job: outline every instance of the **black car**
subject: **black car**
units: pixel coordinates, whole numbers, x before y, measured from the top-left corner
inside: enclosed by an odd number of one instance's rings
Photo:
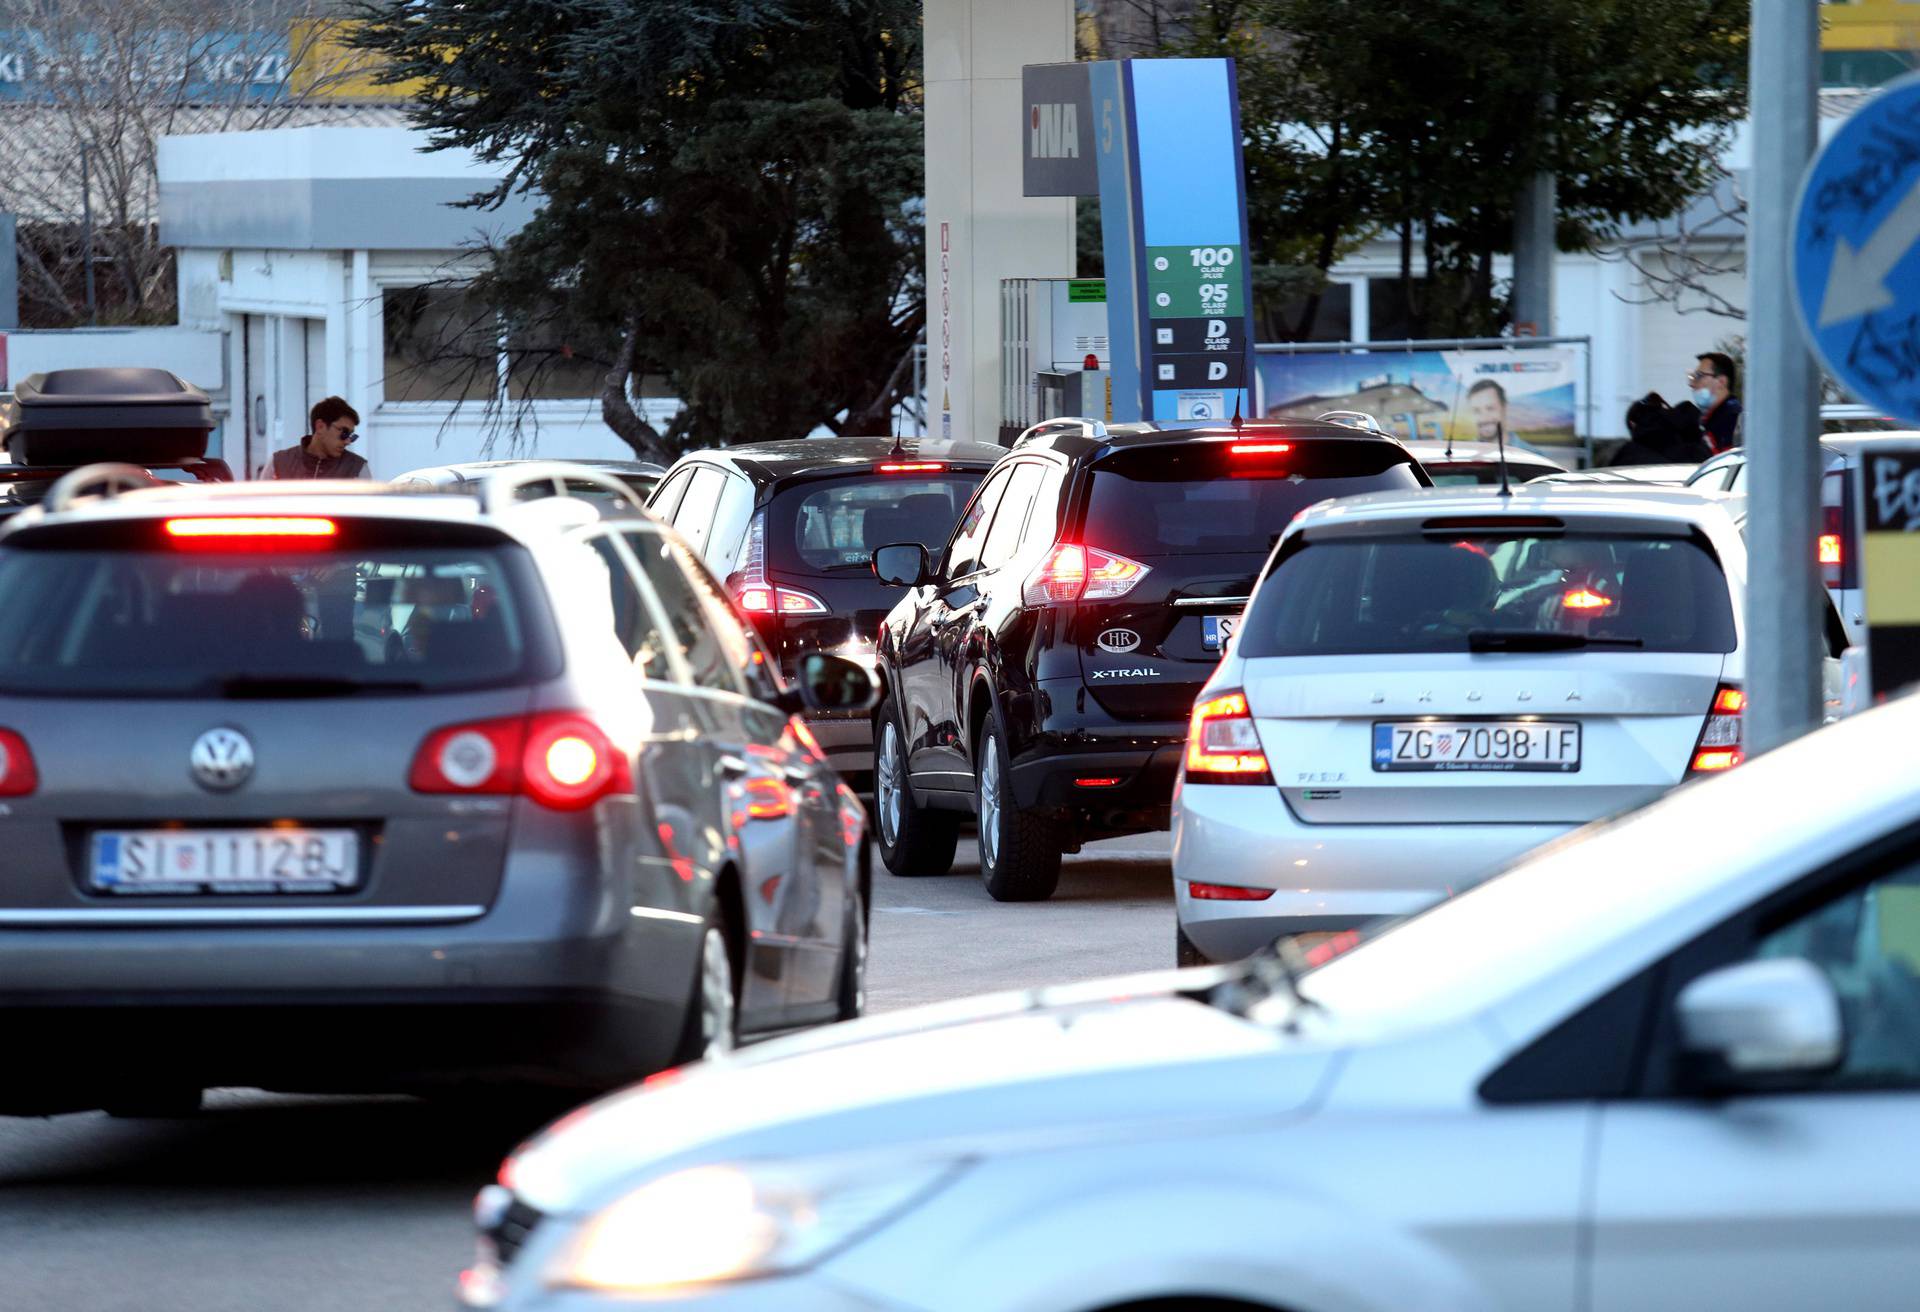
[[[861,436],[743,444],[688,453],[671,468],[649,501],[649,510],[678,530],[725,585],[738,610],[750,620],[789,680],[803,655],[816,651],[842,655],[872,669],[875,634],[895,596],[872,575],[871,558],[875,546],[911,540],[931,547],[945,542],[969,497],[1005,449],[997,446]],[[865,710],[808,714],[806,722],[830,762],[856,787],[864,787],[872,768],[872,734]]]
[[[913,589],[887,617],[878,648],[882,698],[874,711],[877,827],[884,861],[896,875],[936,874],[949,869],[965,815],[979,816],[980,868],[996,900],[1045,900],[1056,887],[1061,856],[1091,840],[1168,827],[1173,783],[1192,705],[1278,536],[1297,510],[1330,497],[1432,485],[1408,448],[1383,435],[1323,422],[1104,426],[1062,419],[1029,430],[989,476],[940,552],[911,541],[877,551],[873,568],[883,581]]]

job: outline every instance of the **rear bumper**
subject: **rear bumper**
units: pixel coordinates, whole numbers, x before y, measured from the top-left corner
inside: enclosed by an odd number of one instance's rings
[[[475,918],[446,923],[309,925],[251,922],[0,926],[0,1040],[12,1058],[0,1079],[0,1109],[15,1105],[27,1089],[99,1075],[76,1065],[77,1055],[95,1054],[122,1083],[144,1073],[180,1081],[322,1089],[396,1088],[418,1082],[503,1078],[598,1089],[647,1073],[670,1060],[692,989],[704,921],[691,909],[654,908],[552,866],[530,862],[515,868],[493,907]],[[145,1035],[165,1042],[149,1064],[126,1055],[148,1050]]]
[[[1095,828],[1121,830],[1166,829],[1170,821],[1170,799],[1184,744],[1184,736],[1175,742],[1143,737],[1124,749],[1107,743],[1088,743],[1066,749],[1055,743],[1051,749],[1026,755],[1012,764],[1011,783],[1015,803],[1020,809],[1088,823]]]
[[[1176,912],[1181,929],[1200,950],[1214,960],[1238,959],[1286,933],[1345,930],[1378,918],[1410,914],[1479,882],[1526,852],[1571,830],[1572,824],[1427,824],[1301,825],[1271,786],[1183,785],[1173,819],[1173,866]],[[1193,881],[1274,891],[1259,900],[1217,900],[1192,897]]]
[[[873,771],[874,749],[873,722],[869,710],[852,712],[808,713],[805,718],[808,727],[820,745],[829,763],[844,776],[867,776]]]

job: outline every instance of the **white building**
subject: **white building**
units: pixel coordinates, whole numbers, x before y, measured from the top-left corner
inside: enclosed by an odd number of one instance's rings
[[[533,452],[545,457],[631,458],[631,450],[602,422],[597,394],[604,367],[550,369],[530,380],[517,374],[498,335],[457,323],[453,283],[473,270],[476,247],[514,232],[535,210],[535,200],[518,195],[496,210],[465,209],[457,203],[492,186],[504,172],[460,150],[423,152],[424,134],[407,126],[298,128],[167,137],[158,158],[161,240],[177,249],[181,328],[224,334],[225,386],[234,413],[221,431],[222,454],[240,475],[260,471],[272,453],[306,433],[309,406],[326,395],[343,395],[361,415],[361,452],[380,478],[425,465]],[[449,360],[443,345],[457,337],[465,359]],[[647,407],[656,420],[671,416],[672,402]]]

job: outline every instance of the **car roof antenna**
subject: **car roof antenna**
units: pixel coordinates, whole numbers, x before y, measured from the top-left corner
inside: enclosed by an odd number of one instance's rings
[[[1241,410],[1241,389],[1235,388],[1235,409],[1231,421],[1232,426],[1237,435],[1242,429],[1244,423]]]
[[[1505,426],[1504,419],[1496,424],[1497,451],[1501,480],[1499,496],[1503,498],[1510,498],[1512,494],[1508,476],[1508,469],[1505,453]]]

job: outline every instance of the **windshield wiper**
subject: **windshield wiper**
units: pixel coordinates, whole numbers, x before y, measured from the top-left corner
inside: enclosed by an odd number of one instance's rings
[[[1513,651],[1558,651],[1602,646],[1628,648],[1642,648],[1644,641],[1637,638],[1598,636],[1562,632],[1529,630],[1476,630],[1467,633],[1468,650],[1472,652]]]
[[[219,680],[215,686],[221,696],[232,699],[317,698],[349,696],[366,693],[413,692],[424,690],[425,685],[417,680],[372,680],[330,676],[284,675],[236,675]]]

